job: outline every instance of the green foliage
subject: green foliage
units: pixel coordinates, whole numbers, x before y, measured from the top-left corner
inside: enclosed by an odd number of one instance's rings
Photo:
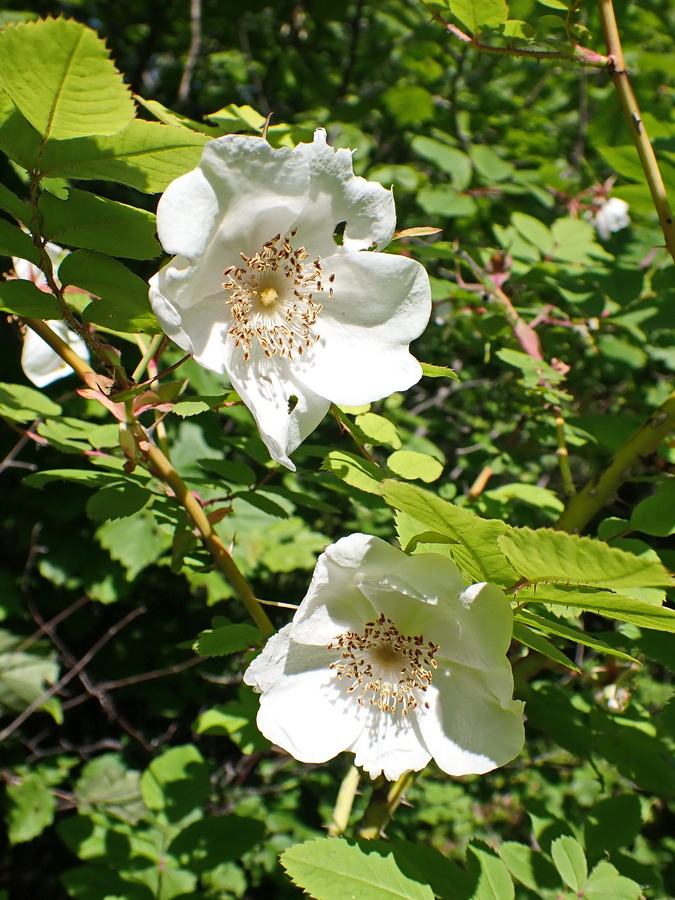
[[[91,336],[96,391],[78,395],[76,378],[35,390],[20,371],[21,334],[14,320],[6,323],[0,390],[2,509],[0,520],[0,694],[4,792],[0,801],[10,843],[0,878],[18,897],[147,898],[360,898],[667,900],[675,894],[673,660],[675,656],[672,447],[668,440],[632,460],[582,538],[553,529],[573,490],[597,476],[644,421],[672,422],[673,274],[639,159],[606,73],[591,54],[607,52],[597,8],[553,0],[451,0],[427,5],[394,0],[379,4],[204,6],[195,69],[185,65],[192,35],[187,5],[169,1],[160,27],[153,4],[136,0],[114,17],[99,0],[36,5],[40,18],[10,1],[0,20],[1,254],[41,264],[40,243],[51,239],[70,251],[57,272],[72,316]],[[356,172],[395,191],[399,233],[388,251],[421,259],[432,276],[433,320],[412,351],[428,360],[418,386],[368,406],[335,410],[294,454],[298,472],[283,472],[271,462],[247,410],[226,382],[164,343],[148,301],[147,280],[163,263],[151,197],[197,164],[207,139],[223,134],[266,134],[273,146],[293,146],[323,124],[332,145],[352,149]],[[258,697],[239,682],[250,652],[264,641],[202,543],[177,488],[148,460],[139,433],[163,450],[277,628],[287,622],[305,592],[317,556],[328,543],[355,530],[395,540],[409,553],[438,553],[453,559],[468,582],[492,581],[506,591],[515,612],[511,658],[518,697],[526,701],[526,745],[520,757],[494,773],[450,780],[431,766],[418,776],[380,841],[325,836],[346,761],[304,766],[273,749],[256,728]],[[675,187],[672,8],[662,0],[648,5],[615,3],[630,76],[669,193]],[[60,319],[63,303],[29,281],[0,281],[0,310],[18,318]],[[630,203],[631,226],[598,236],[592,218],[607,193]],[[381,786],[361,779],[347,827],[350,836],[381,795]]]
[[[3,88],[21,113],[44,138],[62,140],[88,135],[108,135],[117,133],[129,124],[134,114],[132,98],[109,58],[103,42],[90,30],[72,20],[48,19],[42,21],[23,23],[3,29],[0,33],[0,65],[4,69]]]

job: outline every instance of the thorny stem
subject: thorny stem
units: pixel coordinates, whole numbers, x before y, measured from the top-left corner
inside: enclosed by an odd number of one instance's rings
[[[624,444],[614,456],[606,468],[592,478],[584,488],[571,499],[554,527],[572,533],[579,533],[611,497],[621,484],[629,478],[635,466],[653,453],[675,428],[675,392],[673,392],[661,406],[649,418]]]
[[[239,570],[231,556],[215,532],[201,505],[162,452],[157,446],[150,444],[148,452],[148,459],[153,469],[172,489],[177,499],[183,506],[199,531],[203,541],[217,565],[239,597],[256,625],[262,633],[269,637],[274,631],[274,627],[254,595],[250,586]]]
[[[77,355],[73,349],[42,320],[22,317],[21,321],[35,332],[87,383],[96,376],[94,369]]]
[[[598,0],[600,16],[608,52],[608,68],[616,89],[624,116],[627,122],[640,159],[664,235],[666,246],[675,261],[675,225],[662,178],[652,145],[647,134],[636,98],[631,86],[624,58],[612,0]]]
[[[336,837],[344,833],[348,825],[349,819],[359,782],[360,774],[359,770],[356,766],[352,765],[343,780],[340,786],[333,813],[332,821],[327,830],[329,836]]]
[[[366,839],[377,839],[393,816],[395,811],[402,801],[407,790],[411,787],[415,777],[415,772],[404,773],[393,785],[383,779],[375,785],[372,798],[359,827],[359,836]]]
[[[201,535],[203,541],[218,567],[238,595],[257,627],[266,635],[272,634],[275,629],[253,593],[251,588],[213,528],[201,505],[159,448],[148,441],[145,432],[138,422],[134,422],[132,433],[137,443],[142,437],[144,447],[139,449],[142,458],[144,451],[154,471],[173,491],[176,498],[183,506]],[[74,353],[43,321],[29,319],[25,320],[75,371],[82,380],[89,386],[95,374],[90,366]]]

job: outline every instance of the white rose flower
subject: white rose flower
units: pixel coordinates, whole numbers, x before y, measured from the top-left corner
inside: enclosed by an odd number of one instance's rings
[[[319,559],[309,588],[292,621],[272,637],[244,674],[244,681],[262,694],[257,721],[261,733],[302,762],[321,763],[346,750],[355,753],[355,764],[363,767],[373,778],[383,772],[387,779],[396,780],[405,772],[421,770],[432,758],[449,775],[482,774],[511,760],[520,752],[524,741],[522,702],[512,700],[513,676],[506,654],[512,635],[512,608],[502,591],[488,582],[466,586],[455,564],[439,554],[408,555],[377,538],[355,533],[329,546]]]
[[[392,192],[353,174],[351,152],[327,146],[325,130],[317,129],[312,143],[274,150],[263,138],[230,135],[207,143],[199,167],[171,183],[158,203],[157,222],[161,244],[174,258],[150,280],[150,301],[165,333],[204,367],[228,375],[232,385],[251,411],[273,459],[294,470],[289,454],[316,428],[331,404],[360,405],[408,388],[421,377],[421,368],[407,347],[425,329],[431,310],[429,279],[421,264],[408,258],[366,251],[386,247],[395,232],[395,211]],[[334,239],[337,226],[345,226],[341,246]]]
[[[59,355],[35,332],[29,328],[25,329],[21,362],[24,373],[32,383],[41,388],[72,373],[73,369],[63,361]],[[82,360],[89,361],[89,351],[81,337],[73,332],[63,320],[50,320],[45,323],[73,349]],[[50,289],[45,275],[38,267],[26,260],[13,257],[13,266],[16,278],[31,281],[41,290],[49,293]],[[53,264],[55,277],[57,276],[59,264],[69,252],[56,244],[49,242],[44,246]]]
[[[629,204],[625,201],[617,197],[613,197],[606,200],[595,212],[591,217],[591,221],[600,237],[604,240],[609,239],[610,234],[626,228],[630,223],[630,218],[628,215]]]

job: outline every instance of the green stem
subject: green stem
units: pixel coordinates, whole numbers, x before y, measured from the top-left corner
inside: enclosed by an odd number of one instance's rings
[[[575,495],[575,488],[570,466],[569,455],[564,432],[565,420],[559,415],[555,417],[555,422],[557,438],[557,454],[562,480],[564,493],[569,499]]]
[[[342,834],[346,831],[359,782],[360,774],[359,770],[356,766],[352,765],[342,782],[340,786],[333,813],[332,821],[328,828],[328,835],[332,837],[336,837]]]
[[[617,490],[630,476],[635,466],[658,449],[661,444],[675,428],[675,391],[622,446],[604,470],[592,478],[584,488],[571,499],[554,527],[572,533],[580,533],[592,518],[596,515]]]
[[[150,444],[147,455],[153,469],[165,483],[171,487],[177,499],[185,509],[200,533],[203,541],[217,565],[237,594],[254,622],[263,634],[268,636],[274,633],[275,629],[253,592],[251,588],[213,528],[201,505],[162,452],[156,445]]]
[[[609,58],[609,70],[616,89],[624,116],[627,122],[640,159],[664,235],[666,246],[675,261],[675,224],[663,181],[655,155],[640,113],[639,107],[628,77],[612,0],[598,0],[599,10]]]
[[[201,535],[203,541],[218,567],[238,595],[257,627],[266,635],[271,635],[275,630],[251,588],[213,528],[201,505],[159,448],[150,442],[140,424],[133,418],[130,401],[126,408],[129,429],[137,443],[141,457],[146,456],[156,473],[173,491],[177,499],[183,506]],[[95,371],[85,362],[57,335],[42,320],[24,319],[25,323],[39,334],[75,371],[90,388],[97,377]]]
[[[133,373],[132,378],[133,382],[138,382],[145,372],[148,365],[154,357],[165,338],[164,334],[156,334],[152,339],[148,347],[142,350],[143,354],[142,358]]]
[[[392,785],[383,778],[379,779],[374,788],[370,802],[359,827],[359,836],[366,839],[375,839],[379,837],[403,799],[405,794],[414,781],[415,773],[409,772],[404,774]]]

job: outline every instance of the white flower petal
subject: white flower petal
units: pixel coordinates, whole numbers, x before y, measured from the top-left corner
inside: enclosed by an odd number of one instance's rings
[[[293,640],[313,644],[329,644],[341,631],[359,629],[376,615],[375,608],[358,587],[361,582],[377,573],[384,572],[398,563],[401,552],[381,539],[360,533],[356,533],[341,539],[328,547],[318,559],[309,589],[293,619]]]
[[[406,388],[419,379],[422,370],[408,351],[408,344],[423,331],[430,314],[430,292],[427,273],[413,260],[357,250],[388,242],[395,226],[392,193],[353,175],[350,153],[329,148],[320,129],[313,142],[294,149],[273,149],[264,139],[231,135],[207,143],[198,168],[169,185],[158,206],[158,230],[163,246],[176,257],[150,280],[150,302],[165,332],[203,366],[228,375],[253,413],[274,458],[292,468],[288,455],[316,426],[332,401],[346,404],[366,402]],[[343,246],[336,246],[332,233],[339,221],[348,221]],[[288,398],[298,397],[297,407],[288,415]],[[259,364],[264,350],[265,366]]]
[[[412,716],[395,718],[373,706],[369,706],[367,721],[358,737],[347,749],[355,753],[355,764],[362,767],[373,779],[382,773],[388,781],[395,781],[406,772],[418,771],[426,766],[432,757],[422,740],[416,718]]]
[[[430,708],[420,707],[417,711],[417,720],[425,743],[439,767],[450,775],[482,774],[504,764],[514,758],[521,751],[524,741],[522,703],[511,699],[513,688],[512,672],[509,662],[505,659],[488,672],[452,665],[439,668],[425,696]]]
[[[427,273],[417,261],[399,256],[362,252],[334,256],[325,261],[326,269],[335,272],[335,297],[325,302],[316,327],[321,339],[310,352],[292,364],[299,377],[313,390],[338,404],[357,405],[380,399],[396,391],[407,389],[421,378],[421,367],[409,351],[408,344],[420,335],[428,323],[431,309],[431,297]]]
[[[313,392],[296,379],[286,359],[270,360],[257,348],[252,348],[251,360],[244,361],[230,340],[227,350],[231,361],[228,368],[232,385],[254,416],[261,436],[273,459],[294,471],[295,466],[288,457],[316,427],[325,415],[329,407],[329,401]]]
[[[346,693],[346,687],[327,666],[337,656],[324,648],[295,644],[290,638],[290,626],[285,626],[278,634],[271,638],[260,656],[255,659],[244,675],[244,681],[263,693],[257,720],[260,731],[271,741],[281,747],[302,762],[321,763],[333,757],[350,746],[364,727],[365,711],[352,696]]]
[[[511,635],[511,609],[503,593],[494,585],[478,584],[465,588],[453,563],[436,553],[410,557],[378,538],[356,533],[331,545],[319,558],[310,587],[292,621],[247,672],[246,680],[263,693],[260,728],[299,759],[316,761],[328,757],[328,748],[352,750],[356,755],[355,761],[374,777],[382,772],[390,780],[423,767],[432,756],[443,770],[454,775],[485,772],[512,759],[523,745],[522,703],[512,700],[513,682],[511,667],[505,655]],[[306,737],[305,710],[312,710],[312,732],[327,728],[345,728],[345,734]],[[359,720],[347,743],[345,736],[350,714]]]
[[[32,329],[27,328],[24,336],[21,363],[24,372],[31,382],[40,388],[47,385],[72,373],[73,369],[63,361],[61,357]],[[73,349],[76,354],[85,361],[89,361],[89,353],[85,342],[76,334],[61,320],[50,320],[45,323]]]
[[[309,248],[312,255],[329,256],[335,252],[334,230],[337,225],[346,223],[343,236],[343,247],[348,250],[368,249],[375,244],[380,250],[391,241],[395,230],[396,220],[393,194],[379,184],[354,175],[351,151],[344,149],[335,150],[326,143],[325,129],[317,129],[312,144],[299,144],[295,152],[305,158],[310,168],[311,182],[309,201],[297,223],[299,240]]]

